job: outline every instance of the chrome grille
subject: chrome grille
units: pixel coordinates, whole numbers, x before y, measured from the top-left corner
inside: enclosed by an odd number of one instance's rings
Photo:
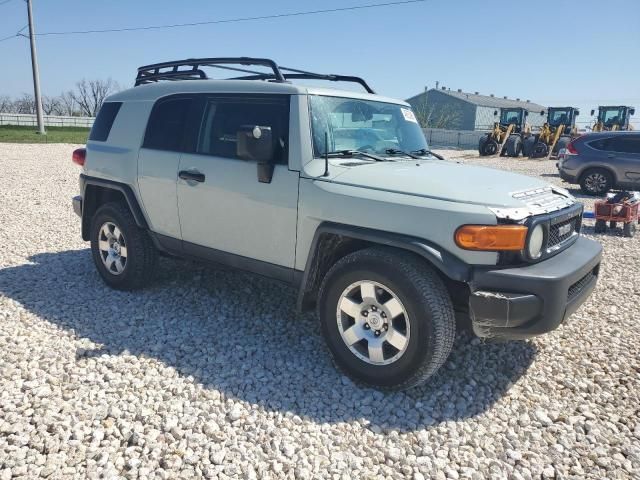
[[[547,248],[552,249],[572,237],[574,234],[579,233],[580,227],[580,217],[577,215],[573,217],[555,224],[552,223],[549,228],[549,233],[547,243]]]

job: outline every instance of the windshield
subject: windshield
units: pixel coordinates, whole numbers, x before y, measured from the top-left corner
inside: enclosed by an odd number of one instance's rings
[[[611,108],[600,108],[598,120],[606,126],[610,126],[622,123],[624,120],[625,115],[624,108],[620,107],[615,107]]]
[[[312,125],[314,156],[322,156],[325,152],[325,132],[328,132],[328,152],[347,150],[358,150],[385,156],[390,149],[412,152],[428,149],[427,142],[412,110],[402,105],[360,99],[310,95],[310,106]]]
[[[521,121],[522,110],[516,109],[505,109],[501,111],[501,116],[500,123],[506,125],[513,124],[520,125]]]
[[[554,110],[549,109],[549,123],[551,126],[568,125],[570,124],[570,112],[568,109]]]

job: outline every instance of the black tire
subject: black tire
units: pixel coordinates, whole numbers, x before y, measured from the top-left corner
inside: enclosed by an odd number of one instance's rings
[[[485,134],[479,138],[478,145],[478,150],[480,155],[482,155],[483,149],[485,143],[489,138],[489,134]]]
[[[606,222],[605,220],[596,220],[594,228],[594,232],[597,233],[601,233],[605,232],[607,227]]]
[[[634,237],[636,230],[636,224],[634,221],[630,221],[632,222],[625,223],[623,229],[623,235],[630,238]]]
[[[490,156],[494,155],[498,152],[499,144],[495,139],[491,138],[487,138],[487,139],[482,145],[480,152],[480,156]]]
[[[522,153],[524,157],[530,157],[533,150],[533,148],[536,142],[536,138],[533,136],[528,136],[523,142],[523,144]]]
[[[609,226],[610,229],[614,229],[617,228],[617,222],[613,221],[610,221]]]
[[[506,147],[506,154],[510,157],[518,157],[522,149],[522,138],[518,135],[511,135],[507,140],[505,147]]]
[[[611,173],[604,169],[593,168],[586,171],[580,176],[580,184],[582,192],[588,195],[601,196],[606,194],[613,186],[613,179]]]
[[[349,254],[333,265],[324,278],[319,293],[318,312],[324,337],[335,364],[348,375],[358,381],[377,388],[391,390],[407,389],[423,382],[440,368],[449,355],[454,341],[456,325],[451,299],[442,281],[434,270],[420,258],[411,253],[385,247],[374,247]],[[344,292],[363,281],[377,283],[375,296],[379,299],[387,290],[394,293],[406,312],[394,318],[407,323],[409,332],[405,350],[392,363],[375,365],[357,356],[343,339],[337,322],[342,322],[342,328],[346,330],[356,322],[355,318],[342,312],[338,315],[339,303]],[[373,339],[363,338],[352,344],[368,349]],[[356,305],[357,315],[364,303]],[[390,357],[382,355],[385,362]]]
[[[561,136],[555,146],[553,151],[554,155],[558,155],[561,149],[565,149],[570,142],[571,138],[567,136]]]
[[[549,152],[548,146],[545,142],[537,141],[534,145],[530,155],[531,158],[543,158],[547,156]]]
[[[146,231],[138,227],[132,214],[125,205],[118,203],[107,203],[100,207],[96,212],[92,220],[90,237],[93,260],[100,275],[107,285],[118,290],[133,290],[141,288],[148,284],[154,275],[157,261],[157,251]],[[108,257],[99,249],[100,241],[110,241],[100,232],[105,224],[111,224],[117,226],[123,237],[122,245],[118,245],[119,250],[122,246],[126,247],[126,260],[119,262],[123,270],[116,274],[115,261],[109,269],[102,259]]]

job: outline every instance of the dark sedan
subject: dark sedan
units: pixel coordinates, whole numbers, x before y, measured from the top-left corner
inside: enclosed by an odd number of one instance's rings
[[[635,190],[640,189],[640,132],[605,132],[589,133],[576,138],[560,151],[557,165],[561,178],[567,182],[580,185],[583,192],[589,195],[603,195],[611,189],[626,189]]]

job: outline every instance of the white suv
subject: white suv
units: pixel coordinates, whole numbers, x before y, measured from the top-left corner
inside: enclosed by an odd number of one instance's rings
[[[601,245],[580,236],[582,207],[566,192],[529,177],[441,160],[430,151],[413,111],[405,102],[379,96],[359,77],[318,74],[280,67],[269,59],[241,58],[192,59],[140,67],[135,87],[108,97],[97,117],[85,149],[74,152],[74,160],[83,166],[80,182],[81,195],[74,199],[74,208],[82,219],[82,238],[90,240],[95,264],[104,281],[114,288],[133,289],[144,286],[152,276],[158,252],[230,265],[295,285],[299,290],[299,309],[317,308],[323,333],[336,363],[355,379],[382,388],[406,388],[422,382],[444,363],[452,346],[456,328],[454,309],[469,314],[475,333],[482,337],[523,338],[553,330],[584,302],[595,286],[601,257]],[[289,82],[301,79],[354,82],[365,88],[364,93],[299,86]],[[241,73],[241,78],[207,80],[204,67]]]

